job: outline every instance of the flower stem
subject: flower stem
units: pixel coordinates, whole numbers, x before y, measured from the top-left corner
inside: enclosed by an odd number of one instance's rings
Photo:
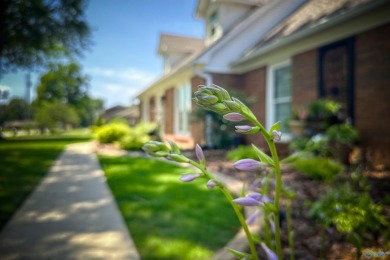
[[[275,144],[271,138],[267,137],[265,138],[268,144],[274,163],[276,181],[275,190],[275,204],[274,204],[276,209],[275,216],[275,235],[276,249],[276,253],[278,257],[278,259],[282,259],[281,237],[280,234],[280,219],[279,215],[280,209],[280,201],[282,185],[281,171],[280,166],[279,160]]]
[[[276,253],[279,259],[283,259],[282,256],[281,238],[280,229],[280,215],[279,217],[280,209],[280,201],[282,186],[282,182],[280,164],[275,144],[272,137],[270,135],[265,129],[264,127],[255,117],[248,114],[247,117],[253,124],[259,127],[259,130],[265,139],[269,147],[274,165],[275,175],[276,180],[275,189],[275,194],[274,205],[276,209],[275,216],[275,233]]]
[[[233,202],[233,197],[226,187],[213,176],[212,174],[199,164],[194,161],[190,160],[190,164],[202,171],[202,172],[206,177],[215,181],[220,189],[231,205],[244,231],[247,238],[250,249],[252,255],[252,259],[257,260],[259,259],[253,238],[250,232],[247,224],[242,212],[241,211],[240,207]]]

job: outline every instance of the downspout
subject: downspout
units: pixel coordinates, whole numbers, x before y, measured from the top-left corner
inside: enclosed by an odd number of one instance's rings
[[[207,114],[206,113],[205,122],[205,134],[206,144],[208,148],[212,148],[214,145],[212,138],[212,119],[211,115]],[[205,81],[205,85],[208,86],[212,86],[213,82],[212,77],[212,75],[208,73],[206,73],[195,68],[195,65],[193,65],[192,70],[194,74],[204,79]]]

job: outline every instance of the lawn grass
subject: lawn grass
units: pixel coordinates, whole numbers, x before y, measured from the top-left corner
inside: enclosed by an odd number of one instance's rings
[[[182,173],[189,173],[188,169],[165,162],[149,158],[116,157],[100,156],[99,158],[106,175],[107,180],[116,200],[142,259],[210,259],[217,249],[221,248],[235,235],[239,228],[239,223],[232,209],[219,190],[207,190],[205,179],[198,179],[190,183],[183,183],[178,179]]]
[[[86,141],[90,139],[90,135],[86,134],[76,135],[36,136],[28,136],[9,138],[0,141],[0,166],[1,170],[0,179],[0,229],[4,226],[28,195],[36,186],[44,175],[48,172],[49,168],[54,160],[59,156],[61,152],[67,144]]]

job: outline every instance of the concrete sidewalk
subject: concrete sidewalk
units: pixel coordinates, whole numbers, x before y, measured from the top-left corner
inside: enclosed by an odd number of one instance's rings
[[[127,259],[131,260],[140,258],[105,180],[104,176],[90,143],[70,144],[52,167],[49,173],[43,180],[1,232],[0,237],[0,259]]]

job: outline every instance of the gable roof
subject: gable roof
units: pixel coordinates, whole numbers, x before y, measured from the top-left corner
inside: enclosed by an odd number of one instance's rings
[[[232,3],[246,5],[256,6],[260,6],[265,4],[269,2],[271,0],[198,0],[196,9],[195,13],[196,17],[201,18],[205,18],[206,16],[207,8],[210,4],[214,2],[217,3]]]
[[[290,16],[267,34],[259,43],[257,46],[258,47],[291,35],[306,28],[313,27],[321,23],[323,23],[335,17],[345,13],[365,3],[369,2],[374,0],[331,0],[333,1],[325,0],[311,0],[301,8]]]
[[[191,37],[183,36],[168,34],[161,34],[159,43],[158,48],[158,54],[161,55],[168,53],[173,53],[188,54],[192,53],[197,52],[202,49],[203,49],[204,46],[203,39]]]
[[[264,54],[272,49],[273,50],[290,43],[295,40],[309,35],[323,29],[343,22],[352,17],[382,5],[389,0],[334,0],[330,1],[326,0],[310,0],[300,8],[275,27],[253,46],[245,51],[241,58],[231,64],[233,66],[245,63],[247,61],[256,57],[256,56]]]

